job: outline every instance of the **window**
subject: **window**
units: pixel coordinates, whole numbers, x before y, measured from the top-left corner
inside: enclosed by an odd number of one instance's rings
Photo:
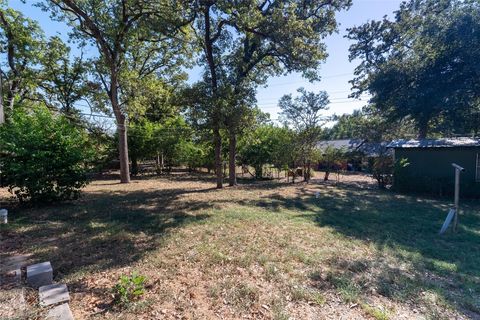
[[[480,153],[477,153],[476,156],[476,170],[475,174],[476,182],[480,182]]]

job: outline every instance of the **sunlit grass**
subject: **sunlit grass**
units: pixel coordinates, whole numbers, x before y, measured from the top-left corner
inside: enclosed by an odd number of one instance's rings
[[[11,225],[3,229],[12,238],[23,239],[16,245],[17,250],[33,253],[39,260],[51,260],[57,271],[57,280],[76,286],[92,283],[85,290],[101,299],[108,299],[108,282],[116,280],[117,275],[133,268],[146,275],[150,281],[147,297],[149,302],[134,312],[148,313],[181,305],[177,313],[208,317],[206,310],[229,317],[233,314],[265,314],[274,319],[287,319],[291,317],[320,316],[331,304],[343,312],[356,312],[353,316],[393,319],[397,311],[411,317],[419,313],[425,317],[466,315],[465,311],[478,313],[480,293],[480,236],[477,231],[480,227],[479,202],[465,201],[458,234],[439,236],[438,231],[445,217],[448,201],[420,198],[369,189],[315,185],[297,186],[257,185],[219,191],[203,189],[203,184],[185,194],[180,181],[168,192],[160,190],[149,191],[135,190],[95,192],[80,203],[44,208],[18,209]],[[102,276],[106,283],[91,282]],[[84,296],[77,296],[78,302],[79,309]],[[317,191],[321,194],[318,200],[314,195]],[[135,318],[132,312],[126,319]]]

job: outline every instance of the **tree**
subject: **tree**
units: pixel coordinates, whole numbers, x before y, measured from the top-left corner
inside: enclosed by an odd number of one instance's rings
[[[37,77],[35,70],[35,66],[39,63],[39,59],[43,48],[44,40],[44,35],[38,24],[34,21],[25,17],[22,13],[7,7],[2,3],[0,3],[0,52],[3,61],[0,65],[0,124],[4,122],[5,118],[5,105],[11,113],[16,102],[21,102],[26,98],[33,95],[36,89]]]
[[[41,65],[39,86],[45,102],[49,105],[55,107],[70,118],[78,120],[78,113],[75,107],[75,103],[87,97],[92,88],[92,86],[88,80],[87,76],[88,70],[87,62],[83,58],[83,54],[78,57],[71,57],[70,48],[57,36],[50,38],[40,59]]]
[[[379,142],[411,137],[415,132],[415,124],[412,120],[407,118],[398,120],[393,120],[383,116],[381,111],[376,108],[372,104],[360,110],[356,110],[351,114],[336,115],[331,119],[336,123],[330,128],[325,128],[323,135],[323,139],[362,139],[371,142]]]
[[[329,103],[328,95],[324,90],[318,93],[308,92],[303,88],[298,88],[299,96],[293,98],[292,95],[284,95],[279,102],[279,106],[282,110],[281,115],[286,123],[292,126],[297,133],[298,141],[301,151],[301,155],[304,168],[304,180],[309,182],[311,174],[311,164],[314,156],[316,144],[321,136],[322,132],[321,128],[325,123],[326,118],[321,113],[326,110]]]
[[[51,10],[53,16],[67,21],[72,25],[75,37],[81,40],[90,42],[97,47],[100,55],[95,64],[98,78],[101,82],[110,101],[117,125],[121,182],[126,183],[130,182],[127,131],[127,113],[125,109],[121,87],[122,78],[129,70],[127,62],[132,53],[144,42],[149,41],[157,49],[151,49],[151,55],[147,54],[141,66],[151,67],[150,72],[154,72],[160,68],[162,64],[151,63],[153,59],[164,57],[158,54],[174,42],[174,36],[185,23],[182,16],[185,12],[180,3],[167,1],[139,1],[117,0],[108,1],[96,0],[91,1],[83,0],[47,0],[52,5],[44,4],[45,8]]]
[[[93,155],[91,144],[85,131],[79,129],[73,126],[67,118],[61,115],[53,115],[45,106],[29,106],[27,107],[16,107],[12,114],[11,120],[0,127],[0,166],[10,192],[14,193],[20,201],[47,202],[62,200],[74,199],[78,197],[80,189],[86,185],[88,165]]]
[[[192,158],[194,153],[201,153],[199,157],[203,157],[203,153],[196,148],[192,140],[192,130],[181,116],[166,118],[161,122],[154,122],[144,119],[130,124],[131,133],[129,136],[130,154],[132,161],[132,174],[138,174],[138,160],[151,159],[155,158],[157,161],[157,171],[162,172],[165,162],[168,162],[170,166],[178,164],[192,164],[191,168],[196,167],[195,162]]]
[[[178,144],[177,149],[177,153],[176,158],[179,163],[188,166],[189,170],[192,171],[203,166],[205,166],[208,160],[208,156],[209,150],[208,145],[204,144],[200,144],[196,141],[188,140],[183,140]]]
[[[321,151],[320,159],[322,160],[325,170],[324,181],[328,181],[331,171],[338,170],[342,167],[342,161],[344,161],[346,153],[345,150],[328,146],[325,150]]]
[[[253,107],[254,103],[254,92],[250,91],[244,90],[244,99],[237,98],[230,104],[226,107],[225,126],[227,128],[228,142],[229,172],[229,186],[235,186],[237,183],[236,177],[237,155],[237,138],[247,130],[251,130],[260,125],[265,125],[269,120],[269,114],[264,113],[257,107]]]
[[[251,166],[255,169],[255,178],[262,178],[263,174],[263,167],[267,164],[272,164],[278,166],[277,168],[281,168],[289,162],[284,156],[290,154],[290,150],[281,148],[284,147],[290,142],[289,137],[290,132],[287,128],[283,128],[268,124],[263,124],[242,136],[239,142],[239,157],[243,166]]]
[[[402,3],[393,20],[372,21],[349,30],[348,38],[356,41],[350,48],[350,60],[358,59],[362,60],[355,70],[356,77],[351,81],[355,90],[354,97],[368,91],[372,96],[371,102],[391,120],[396,120],[410,117],[415,120],[419,138],[425,138],[434,124],[440,119],[449,119],[462,110],[470,109],[477,103],[480,92],[478,57],[480,38],[480,6],[478,1],[444,0],[412,0]]]
[[[225,111],[224,122],[225,128],[227,129],[228,139],[229,177],[229,186],[235,186],[237,183],[236,177],[237,155],[237,141],[238,135],[243,133],[247,128],[251,128],[257,123],[254,123],[258,120],[257,116],[261,116],[261,111],[257,108],[254,107],[255,103],[255,92],[252,88],[240,90],[234,87],[231,97],[232,97],[226,105]]]
[[[195,27],[199,46],[203,52],[202,61],[205,66],[205,81],[210,86],[212,111],[212,125],[215,148],[215,158],[218,189],[223,186],[222,161],[221,156],[222,144],[220,131],[225,125],[229,132],[230,148],[230,167],[235,168],[235,149],[236,139],[241,123],[234,118],[241,119],[245,112],[245,90],[250,91],[265,83],[268,77],[293,72],[300,72],[309,79],[316,79],[320,62],[326,58],[325,48],[322,42],[325,35],[332,33],[336,30],[335,12],[349,7],[351,0],[317,0],[313,1],[301,0],[264,1],[250,0],[237,2],[208,0],[198,1],[198,17]],[[235,184],[235,175],[230,176],[230,185]]]
[[[159,129],[156,124],[147,120],[136,122],[131,122],[129,126],[130,133],[128,137],[129,151],[132,163],[132,167],[131,170],[133,175],[138,174],[138,161],[150,157],[154,157],[158,151],[159,147],[158,141],[155,138],[156,131]]]
[[[155,133],[155,138],[158,144],[157,154],[160,154],[160,166],[162,170],[166,159],[170,167],[175,164],[181,164],[184,157],[182,153],[184,146],[191,141],[192,130],[185,121],[183,117],[178,116],[176,117],[170,118],[165,121],[158,128]]]

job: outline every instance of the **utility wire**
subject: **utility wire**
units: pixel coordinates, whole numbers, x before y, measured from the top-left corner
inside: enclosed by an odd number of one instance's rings
[[[312,82],[306,79],[305,80],[293,81],[280,83],[276,83],[271,85],[267,85],[267,87],[273,87],[286,85],[297,84],[301,84],[310,83],[314,84],[315,80],[314,82]],[[325,79],[329,79],[342,77],[352,75],[354,75],[354,73],[344,73],[342,74],[336,74],[325,76],[320,76],[321,80]]]

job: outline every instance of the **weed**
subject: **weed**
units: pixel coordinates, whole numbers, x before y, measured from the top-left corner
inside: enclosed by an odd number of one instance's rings
[[[250,285],[243,283],[241,283],[231,289],[228,296],[229,300],[233,302],[234,305],[242,309],[249,309],[254,303],[258,302],[259,296],[259,292],[257,288]]]
[[[132,301],[137,300],[145,293],[145,276],[138,275],[135,271],[131,276],[123,275],[121,276],[117,284],[113,287],[114,299],[114,303],[121,305],[129,305]]]
[[[389,314],[385,311],[379,308],[374,307],[364,303],[362,304],[361,305],[362,309],[370,316],[377,320],[389,320],[390,318]]]
[[[318,291],[312,288],[304,287],[296,285],[294,285],[290,287],[290,294],[293,301],[302,301],[322,306],[325,302],[325,299],[323,295]]]
[[[273,264],[267,264],[264,270],[265,278],[267,281],[271,281],[277,278],[279,271],[277,267]]]
[[[208,291],[208,295],[212,298],[217,299],[222,296],[225,298],[226,302],[242,310],[246,310],[248,309],[259,300],[259,290],[255,287],[245,283],[236,283],[231,280],[226,280],[215,285],[209,287]]]
[[[290,319],[290,315],[286,312],[284,302],[279,298],[274,298],[271,303],[272,317],[273,320],[288,320]]]
[[[346,277],[341,275],[337,276],[332,273],[327,273],[327,280],[334,285],[337,291],[342,297],[343,300],[347,303],[353,303],[357,302],[360,294],[360,290],[354,282]]]

